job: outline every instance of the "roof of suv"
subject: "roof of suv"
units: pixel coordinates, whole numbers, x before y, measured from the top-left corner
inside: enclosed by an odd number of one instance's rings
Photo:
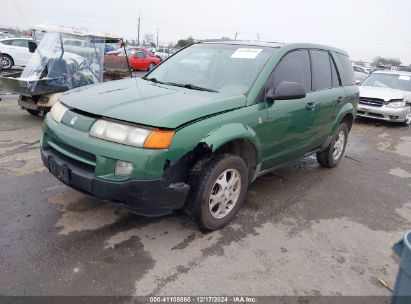
[[[326,45],[310,43],[288,43],[274,42],[252,41],[227,40],[217,40],[215,41],[209,41],[201,42],[199,43],[214,44],[225,44],[240,45],[249,46],[268,47],[277,48],[286,47],[294,48],[298,49],[299,48],[322,49],[332,51],[346,55],[348,55],[346,51]]]

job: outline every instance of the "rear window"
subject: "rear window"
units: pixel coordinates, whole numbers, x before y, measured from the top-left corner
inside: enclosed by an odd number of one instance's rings
[[[333,53],[333,55],[336,61],[338,69],[339,70],[342,83],[343,86],[356,85],[355,80],[353,68],[349,57],[346,55],[338,53]]]

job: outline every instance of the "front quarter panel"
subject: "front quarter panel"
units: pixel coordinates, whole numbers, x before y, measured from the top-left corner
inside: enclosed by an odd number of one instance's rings
[[[240,139],[247,140],[255,146],[257,156],[257,160],[261,159],[261,144],[260,140],[263,123],[266,119],[266,112],[263,104],[257,104],[255,105],[241,108],[204,119],[186,126],[178,130],[175,135],[168,151],[167,159],[173,162],[178,160],[186,154],[191,152],[195,147],[201,143],[205,143],[213,152],[217,150],[223,145],[233,140]]]

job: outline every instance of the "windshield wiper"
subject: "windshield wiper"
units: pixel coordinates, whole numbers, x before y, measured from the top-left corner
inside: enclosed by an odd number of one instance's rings
[[[149,81],[150,81],[154,83],[165,84],[165,83],[160,81],[155,78],[142,78]]]
[[[218,93],[218,91],[216,90],[211,89],[198,86],[197,86],[193,84],[185,84],[173,83],[169,82],[165,84],[175,85],[173,86],[183,87],[189,89],[203,91],[213,92]]]
[[[164,82],[160,81],[155,78],[142,78],[149,81],[150,81],[154,83],[170,85],[174,86],[183,87],[189,89],[203,91],[213,92],[217,93],[219,92],[215,90],[202,87],[191,84],[182,84],[170,82]]]

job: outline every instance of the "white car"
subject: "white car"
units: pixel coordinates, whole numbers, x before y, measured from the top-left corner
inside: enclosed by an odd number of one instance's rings
[[[393,71],[376,71],[370,75],[367,79],[363,81],[359,87],[360,91],[360,96],[357,111],[357,116],[365,117],[394,122],[399,122],[407,126],[411,124],[411,72]]]
[[[30,38],[8,38],[0,40],[0,68],[9,69],[15,66],[23,66],[27,65],[32,55],[29,51],[28,46],[28,42],[33,40]]]
[[[364,67],[356,65],[353,65],[353,67],[356,83],[358,84],[368,77],[369,75],[369,73]]]
[[[154,51],[154,56],[155,56],[161,59],[162,61],[166,59],[175,53],[173,50],[163,47],[161,48],[159,48],[155,53]]]

